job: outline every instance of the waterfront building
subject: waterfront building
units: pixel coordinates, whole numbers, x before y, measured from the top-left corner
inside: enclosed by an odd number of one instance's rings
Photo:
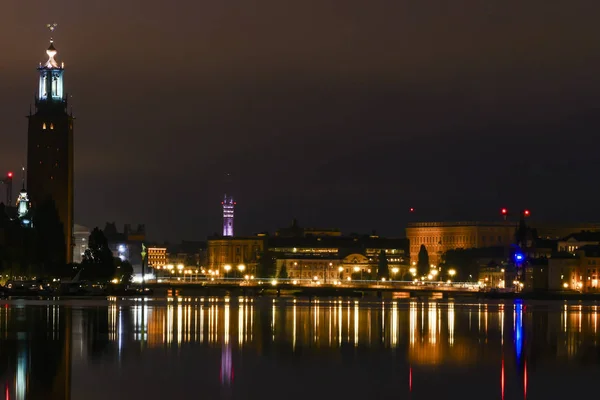
[[[559,251],[564,252],[568,252],[574,254],[580,248],[584,246],[591,245],[600,245],[600,232],[587,231],[583,231],[578,233],[573,233],[559,240],[557,246]]]
[[[88,242],[91,231],[86,227],[81,225],[75,224],[73,232],[73,240],[74,244],[73,251],[73,263],[81,263],[86,250],[88,249]]]
[[[516,223],[509,221],[498,221],[496,222],[423,222],[409,223],[406,229],[406,236],[410,243],[410,259],[416,262],[421,245],[424,245],[428,252],[430,263],[436,265],[440,263],[443,254],[449,250],[487,247],[508,246],[515,242]]]
[[[283,266],[290,279],[310,279],[324,283],[337,280],[345,280],[376,279],[379,261],[382,251],[387,259],[388,273],[391,279],[411,279],[409,273],[410,268],[406,254],[407,243],[406,239],[396,239],[382,238],[373,235],[355,236],[336,236],[277,237],[269,237],[267,241],[270,254],[275,258],[277,275],[281,273]]]
[[[168,264],[167,261],[167,247],[150,246],[147,251],[148,255],[148,267],[153,268],[159,268],[163,267]]]
[[[207,272],[223,276],[225,271],[237,270],[242,267],[244,274],[254,274],[260,257],[265,248],[265,237],[254,236],[252,237],[209,237],[207,241]]]
[[[596,292],[600,290],[600,245],[586,245],[579,248],[574,252],[561,252],[548,259],[548,290],[573,290],[585,292]]]

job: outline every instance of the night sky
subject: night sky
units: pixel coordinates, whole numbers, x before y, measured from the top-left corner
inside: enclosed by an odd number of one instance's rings
[[[151,239],[201,239],[220,229],[220,207],[226,172],[233,174],[232,190],[237,202],[236,234],[249,234],[288,225],[294,216],[305,226],[337,227],[348,233],[377,231],[390,236],[403,236],[409,207],[416,207],[418,219],[495,219],[501,206],[515,209],[528,206],[537,220],[597,221],[600,173],[600,3],[596,0],[454,0],[314,0],[292,1],[270,0],[181,1],[150,0],[56,1],[8,0],[2,6],[0,78],[0,171],[18,170],[26,159],[26,118],[37,84],[37,64],[46,60],[49,22],[59,23],[54,42],[67,68],[65,80],[76,119],[75,134],[75,222],[92,227],[110,221],[146,224]]]

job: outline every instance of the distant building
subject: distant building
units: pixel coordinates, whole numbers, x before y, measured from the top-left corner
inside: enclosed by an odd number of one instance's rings
[[[538,237],[545,239],[552,239],[556,240],[564,238],[571,234],[585,231],[592,232],[600,232],[600,223],[531,223],[532,227],[535,228]]]
[[[122,260],[127,260],[132,264],[135,273],[141,273],[141,266],[142,262],[141,258],[142,244],[145,241],[146,235],[145,225],[142,224],[138,225],[136,229],[132,229],[131,224],[125,224],[124,227],[123,232],[119,232],[114,222],[110,223],[107,223],[103,231],[105,236],[107,239],[109,247],[112,252],[114,257],[118,257]]]
[[[232,269],[237,269],[242,264],[244,272],[251,274],[255,273],[259,258],[264,249],[265,241],[264,237],[209,237],[207,241],[207,269],[222,276],[227,266]]]
[[[596,292],[600,291],[600,245],[586,245],[577,249],[574,253],[568,252],[561,252],[548,259],[548,286],[549,290],[573,290],[585,292]]]
[[[574,253],[580,248],[584,246],[591,245],[600,245],[600,232],[583,231],[578,233],[572,233],[558,241],[558,250],[564,252]]]
[[[151,268],[164,267],[167,263],[167,247],[162,247],[150,246],[147,251],[148,253],[148,266]]]
[[[73,234],[74,239],[73,258],[73,263],[81,263],[86,250],[88,249],[88,242],[90,234],[90,230],[86,227],[81,225],[75,224]]]
[[[268,251],[276,258],[276,269],[278,275],[284,266],[289,278],[318,280],[324,282],[336,280],[361,279],[370,279],[375,278],[379,262],[379,258],[382,251],[386,255],[390,278],[399,280],[408,277],[409,271],[408,260],[406,256],[407,239],[390,239],[367,235],[361,236],[341,236],[274,237],[268,237],[267,242]]]
[[[579,267],[580,261],[574,254],[563,252],[555,254],[552,258],[548,259],[548,289],[552,291],[573,290],[578,290],[583,289],[579,287],[580,278]]]
[[[167,246],[167,264],[177,265],[182,264],[187,267],[194,267],[198,268],[206,265],[206,255],[207,245],[206,241],[183,241],[179,244]]]
[[[437,265],[441,260],[444,253],[449,250],[503,246],[508,246],[515,242],[516,223],[508,221],[499,221],[497,222],[425,222],[409,223],[406,229],[406,236],[410,243],[410,259],[416,262],[421,245],[424,245],[428,252],[430,263]]]
[[[276,232],[275,236],[280,237],[302,237],[313,236],[317,237],[330,236],[338,237],[342,236],[342,232],[338,229],[326,228],[313,228],[301,227],[296,219],[293,219],[291,227],[281,228]]]

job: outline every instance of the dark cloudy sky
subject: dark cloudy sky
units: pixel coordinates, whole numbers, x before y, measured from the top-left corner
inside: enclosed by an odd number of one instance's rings
[[[271,0],[179,1],[153,0],[54,1],[6,0],[2,5],[0,78],[0,170],[18,170],[26,157],[26,116],[37,84],[35,66],[45,59],[48,35],[44,24],[54,21],[60,24],[54,37],[60,60],[67,64],[66,82],[76,120],[76,222],[93,227],[109,220],[120,224],[144,222],[154,239],[200,239],[220,229],[220,203],[226,170],[234,176],[233,189],[237,202],[237,233],[248,234],[289,224],[293,216],[305,225],[338,227],[347,232],[376,230],[387,235],[402,236],[409,206],[417,208],[419,219],[453,219],[496,218],[499,207],[529,207],[537,218],[549,220],[600,220],[598,177],[600,170],[600,3],[596,0],[424,0]]]

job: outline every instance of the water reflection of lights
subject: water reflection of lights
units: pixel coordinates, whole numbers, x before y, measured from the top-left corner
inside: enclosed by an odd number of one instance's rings
[[[342,311],[342,301],[339,302],[338,311],[338,342],[340,346],[342,342],[342,328],[343,330],[342,316],[343,312]]]
[[[515,305],[515,310],[513,315],[514,317],[514,338],[516,355],[518,360],[520,360],[522,353],[523,338],[522,321],[522,312],[523,306],[521,302],[517,302]]]
[[[527,367],[527,363],[525,360],[524,367],[524,380],[523,384],[524,392],[524,400],[528,399],[527,398],[527,392],[528,380]]]
[[[500,305],[499,314],[499,322],[501,329],[500,335],[501,337],[501,344],[503,347],[504,339],[504,305],[502,304]]]
[[[437,304],[434,302],[429,304],[428,319],[429,337],[429,341],[432,345],[436,343],[437,335],[437,314],[436,310]]]
[[[232,352],[231,347],[229,343],[224,341],[221,354],[221,361],[220,376],[221,384],[225,386],[229,386],[233,380],[234,375],[233,371]]]
[[[272,333],[272,341],[276,340],[275,339],[276,322],[276,306],[275,301],[273,298],[272,311],[271,331]]]
[[[297,349],[296,348],[297,332],[297,311],[296,300],[294,300],[293,309],[293,350]]]
[[[16,388],[16,400],[25,400],[27,393],[27,368],[28,370],[27,361],[28,359],[26,345],[23,343],[19,344],[20,350],[18,354],[17,363],[16,380],[15,384]]]
[[[357,347],[359,343],[359,310],[358,301],[355,301],[354,308],[354,343],[355,347]]]
[[[504,359],[502,359],[501,370],[501,399],[504,400],[505,386],[505,376]]]
[[[415,342],[417,326],[417,304],[414,300],[410,302],[409,315],[409,327],[410,343],[411,347],[414,346]]]
[[[391,347],[394,348],[397,346],[398,326],[398,312],[397,303],[393,301],[392,305],[391,318],[391,334],[390,332],[391,337],[390,339],[391,343]]]
[[[454,303],[449,303],[448,306],[448,342],[451,347],[454,343],[454,330],[455,318],[454,307]]]

